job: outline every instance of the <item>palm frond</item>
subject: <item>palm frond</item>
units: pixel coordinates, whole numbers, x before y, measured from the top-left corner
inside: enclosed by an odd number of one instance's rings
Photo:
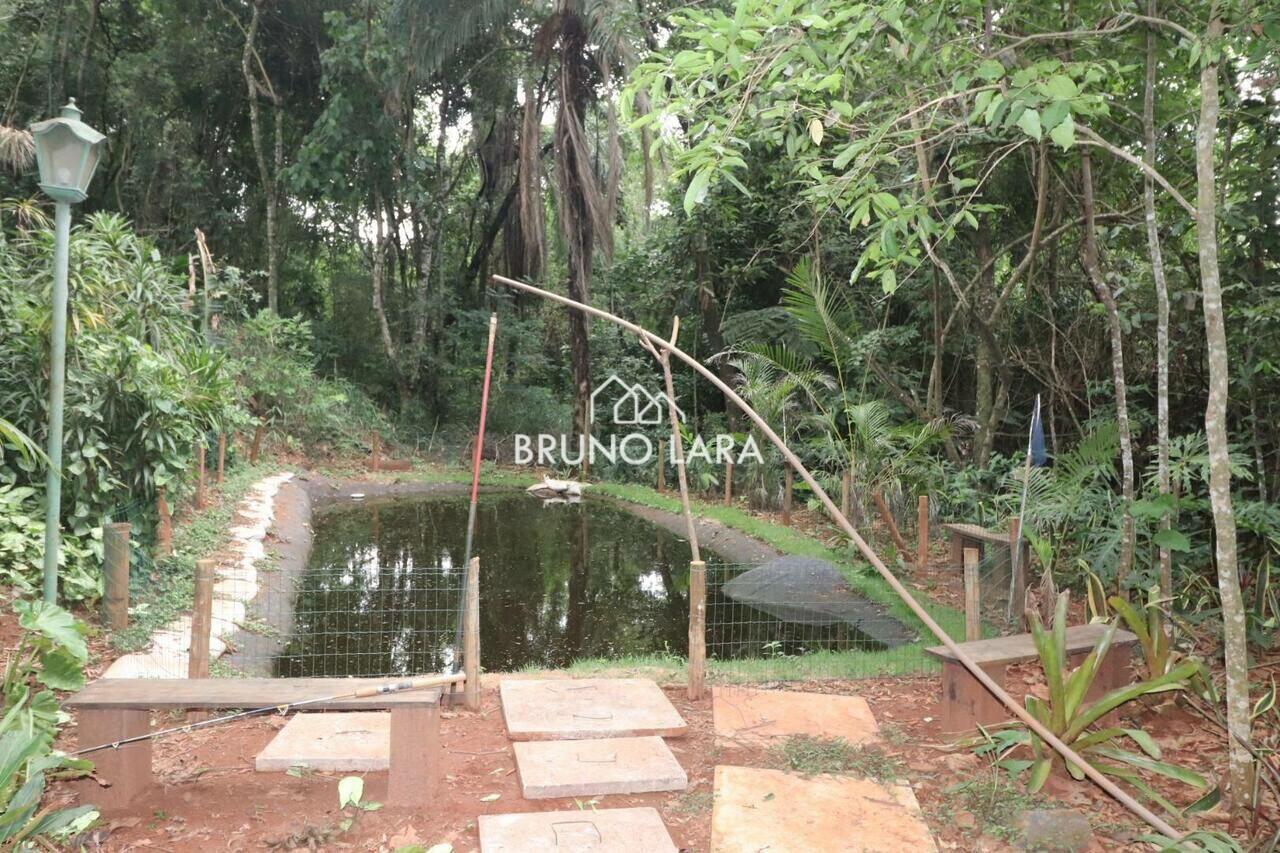
[[[9,168],[17,174],[30,168],[34,159],[34,142],[30,133],[23,129],[0,125],[0,166]]]
[[[414,44],[408,45],[422,74],[434,73],[484,32],[509,19],[518,10],[527,5],[517,0],[397,0],[391,12],[391,21],[399,32],[415,34]]]

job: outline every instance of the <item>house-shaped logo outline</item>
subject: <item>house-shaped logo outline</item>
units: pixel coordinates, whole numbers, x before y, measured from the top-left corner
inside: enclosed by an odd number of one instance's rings
[[[612,420],[615,425],[660,425],[664,423],[664,406],[672,406],[679,420],[684,422],[685,414],[681,408],[668,398],[664,391],[653,395],[641,383],[629,384],[615,374],[608,377],[592,391],[590,420],[593,424],[596,420],[596,398],[612,385],[617,384],[625,391],[615,402],[612,411]]]

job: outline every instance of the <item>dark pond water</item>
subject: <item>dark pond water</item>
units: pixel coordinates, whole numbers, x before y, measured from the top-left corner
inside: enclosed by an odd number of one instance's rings
[[[520,492],[481,495],[475,541],[481,568],[481,660],[488,671],[562,667],[577,659],[666,652],[687,654],[687,595],[689,548],[684,539],[603,499],[547,505]],[[293,601],[293,632],[272,665],[276,676],[383,676],[441,671],[452,663],[462,588],[467,498],[439,496],[422,499],[360,503],[329,509],[314,517],[314,549]],[[708,567],[708,654],[721,659],[797,654],[817,649],[868,648],[867,638],[844,626],[813,627],[786,623],[720,595],[720,583],[737,570],[703,548]]]
[[[476,551],[481,567],[481,659],[486,670],[503,671],[529,666],[560,667],[578,658],[687,650],[687,544],[668,531],[604,501],[546,505],[522,493],[481,495],[477,514]],[[294,635],[274,664],[277,676],[376,675],[438,671],[452,661],[457,609],[462,588],[467,499],[437,497],[417,500],[362,504],[328,510],[315,518],[313,551],[295,603]]]

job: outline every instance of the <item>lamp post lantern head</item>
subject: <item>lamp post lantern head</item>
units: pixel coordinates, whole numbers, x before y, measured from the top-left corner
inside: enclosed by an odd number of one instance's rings
[[[34,139],[41,189],[56,201],[74,204],[83,201],[87,196],[87,189],[98,163],[106,137],[80,120],[81,113],[72,98],[63,109],[59,117],[32,124],[30,130]]]

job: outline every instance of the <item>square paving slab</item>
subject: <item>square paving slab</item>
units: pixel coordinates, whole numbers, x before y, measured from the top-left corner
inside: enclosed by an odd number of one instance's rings
[[[513,679],[500,682],[501,705],[510,738],[517,741],[540,740],[567,740],[591,738],[658,735],[663,736],[680,736],[686,733],[688,726],[654,681],[643,679],[565,679],[535,680]]]
[[[518,742],[513,745],[524,797],[530,799],[686,790],[688,782],[686,773],[661,737],[654,736],[629,738],[602,738],[574,741]]]
[[[808,779],[776,770],[727,766],[716,766],[711,848],[714,853],[814,853],[819,850],[846,853],[936,853],[937,849],[911,788],[906,786],[882,785],[869,780],[835,776],[819,776]]]
[[[303,766],[322,771],[380,771],[389,769],[390,745],[390,714],[386,712],[332,712],[328,713],[299,713],[294,716],[256,757],[255,768],[259,772],[285,771],[294,766]]]
[[[861,697],[727,687],[714,687],[713,692],[713,714],[715,731],[718,737],[762,741],[798,735],[841,737],[851,744],[864,744],[878,740],[878,724],[866,701]]]
[[[588,811],[578,810],[521,814],[481,815],[479,819],[480,851],[484,853],[578,853],[678,853],[657,811],[652,808],[626,808]]]

